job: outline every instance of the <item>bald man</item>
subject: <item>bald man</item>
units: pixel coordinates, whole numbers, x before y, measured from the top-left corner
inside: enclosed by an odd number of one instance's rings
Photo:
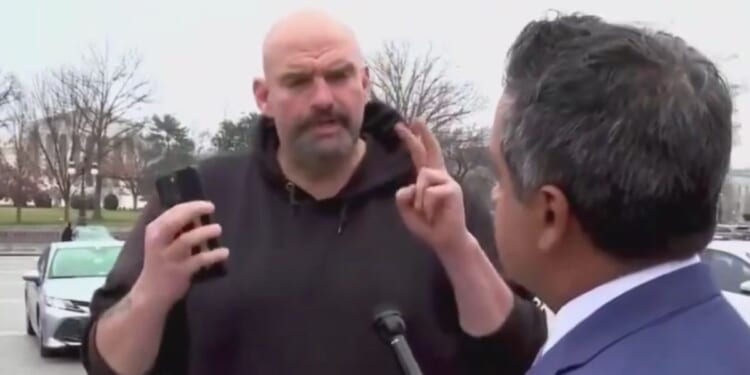
[[[239,375],[334,374],[391,375],[402,373],[394,355],[373,329],[373,313],[383,304],[399,309],[408,325],[407,337],[425,374],[523,374],[546,338],[545,317],[522,291],[507,285],[497,271],[489,208],[479,206],[477,198],[463,193],[445,169],[439,146],[423,123],[404,125],[398,113],[383,104],[367,101],[371,83],[356,39],[348,28],[320,12],[299,12],[275,24],[263,44],[264,78],[254,81],[255,98],[263,116],[249,154],[220,157],[205,162],[199,168],[209,202],[190,202],[165,210],[151,201],[133,230],[105,285],[94,294],[91,322],[84,336],[84,363],[90,374],[206,374]],[[202,267],[222,261],[228,268],[227,276],[202,282],[191,282],[192,275]],[[218,235],[227,248],[191,255],[192,247]],[[206,213],[212,213],[217,224],[179,233],[185,224]]]

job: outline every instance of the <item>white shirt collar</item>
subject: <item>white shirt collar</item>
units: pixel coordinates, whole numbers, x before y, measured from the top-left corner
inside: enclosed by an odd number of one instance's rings
[[[554,325],[541,351],[540,356],[546,353],[570,331],[601,307],[625,293],[656,278],[700,262],[700,258],[697,255],[688,259],[664,263],[629,274],[603,284],[575,298],[564,305],[558,312],[554,318]]]

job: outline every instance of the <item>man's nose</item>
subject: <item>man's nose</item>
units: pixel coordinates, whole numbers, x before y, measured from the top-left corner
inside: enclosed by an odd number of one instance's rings
[[[329,109],[333,104],[333,97],[330,86],[326,80],[318,77],[315,81],[312,103],[312,106],[319,109]]]

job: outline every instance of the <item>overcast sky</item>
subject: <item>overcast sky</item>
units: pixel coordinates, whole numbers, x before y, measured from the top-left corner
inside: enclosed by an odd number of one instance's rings
[[[750,167],[750,13],[750,1],[734,0],[693,1],[659,0],[596,1],[589,0],[525,1],[471,0],[451,1],[399,0],[354,1],[348,0],[217,0],[207,1],[161,0],[0,0],[0,70],[14,72],[23,80],[29,80],[41,71],[67,63],[75,63],[89,46],[108,44],[114,52],[136,49],[144,59],[143,73],[155,83],[155,100],[143,113],[171,113],[196,131],[214,130],[223,118],[235,118],[244,112],[256,110],[251,91],[251,79],[261,72],[260,43],[270,24],[284,14],[304,6],[312,6],[329,11],[351,25],[357,34],[364,51],[370,54],[388,39],[406,39],[419,48],[430,44],[453,65],[454,78],[473,82],[491,105],[473,118],[479,123],[488,125],[492,120],[492,106],[499,96],[505,52],[525,23],[544,14],[549,9],[593,13],[613,21],[646,23],[678,34],[719,62],[726,76],[733,82],[747,85],[749,90],[738,99],[739,119],[745,126],[740,133],[740,145],[734,150],[733,161],[735,167]]]

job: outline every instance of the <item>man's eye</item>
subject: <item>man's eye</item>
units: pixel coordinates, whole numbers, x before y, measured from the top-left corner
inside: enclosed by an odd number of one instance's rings
[[[328,79],[332,81],[338,81],[346,79],[348,77],[348,73],[346,72],[335,72],[328,75]]]
[[[286,80],[286,85],[290,87],[297,87],[305,85],[306,83],[310,81],[309,78],[305,77],[294,77]]]

